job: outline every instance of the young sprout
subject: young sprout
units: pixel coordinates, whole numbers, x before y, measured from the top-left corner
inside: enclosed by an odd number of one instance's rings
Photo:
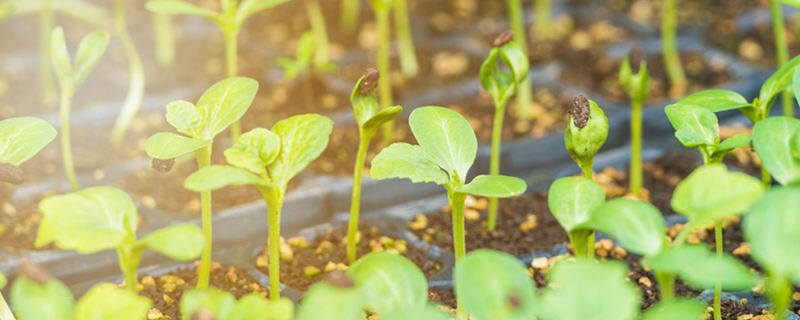
[[[269,237],[268,241],[269,259],[270,297],[274,300],[280,298],[280,256],[279,252],[281,211],[288,183],[312,161],[318,157],[327,146],[334,123],[327,117],[316,114],[306,114],[291,117],[280,121],[269,130],[262,128],[256,128],[242,135],[233,146],[224,152],[227,162],[233,166],[214,165],[202,167],[185,180],[184,186],[188,189],[205,194],[228,185],[253,185],[260,191],[267,205],[269,226]]]
[[[141,239],[136,238],[138,216],[136,206],[131,198],[123,191],[110,187],[92,187],[72,193],[47,197],[39,203],[39,208],[43,214],[35,243],[37,249],[53,242],[59,249],[74,250],[82,254],[88,254],[115,248],[119,261],[119,266],[124,276],[126,288],[132,292],[137,292],[137,271],[140,260],[146,249],[151,249],[178,261],[187,261],[199,256],[203,248],[203,234],[196,225],[175,225],[153,232]]]
[[[620,81],[631,100],[631,153],[629,179],[629,188],[631,193],[635,196],[641,196],[642,190],[642,161],[641,157],[642,123],[642,106],[648,94],[648,89],[649,75],[645,58],[645,52],[641,46],[636,45],[622,63],[619,75]]]
[[[240,320],[257,319],[280,320],[292,320],[294,313],[294,304],[287,298],[282,298],[278,300],[268,300],[257,293],[251,293],[243,296],[237,301],[233,294],[213,287],[197,289],[184,293],[180,301],[180,312],[184,320],[211,319]]]
[[[369,69],[364,74],[353,89],[351,96],[351,102],[355,116],[359,126],[359,143],[353,177],[353,183],[347,239],[347,257],[351,263],[355,261],[357,257],[356,247],[360,207],[361,181],[367,150],[372,139],[381,125],[392,120],[402,112],[402,107],[396,106],[380,110],[374,91],[379,81],[380,75],[376,69]]]
[[[145,75],[141,60],[128,31],[125,15],[125,6],[128,0],[115,0],[114,5],[114,26],[126,55],[129,63],[129,87],[125,101],[112,130],[112,142],[120,143],[141,105],[145,89]]]
[[[602,109],[593,101],[582,95],[575,97],[568,108],[569,118],[569,122],[564,135],[565,144],[566,148],[574,162],[580,167],[585,178],[592,179],[592,170],[594,157],[604,144],[608,136],[609,127],[607,119]]]
[[[17,315],[22,319],[52,319],[69,320],[102,319],[136,320],[145,318],[152,305],[150,300],[131,291],[119,288],[112,284],[102,283],[94,286],[76,303],[69,289],[60,281],[51,277],[43,268],[32,264],[23,264],[18,271],[19,276],[12,286],[10,292],[10,299]]]
[[[491,250],[481,249],[469,253],[456,264],[453,276],[456,296],[459,304],[463,305],[464,311],[478,319],[528,319],[535,318],[536,312],[536,290],[532,279],[524,266],[517,258],[506,253]],[[492,275],[488,277],[476,276],[481,274]]]
[[[779,67],[787,63],[789,59],[789,52],[784,26],[783,11],[780,4],[785,1],[775,0],[769,0],[769,7],[773,24],[773,31],[775,39],[776,56],[778,65]],[[794,105],[791,99],[792,96],[790,91],[786,90],[782,92],[783,115],[787,117],[794,117]]]
[[[17,118],[12,118],[0,121],[0,181],[16,184],[24,182],[24,172],[18,167],[23,163],[29,160],[54,139],[57,134],[56,130],[47,122],[41,119],[32,117],[21,117]]]
[[[184,155],[194,153],[200,170],[210,165],[214,137],[239,120],[251,105],[258,89],[258,82],[249,78],[238,77],[225,79],[211,86],[199,99],[196,106],[188,101],[174,101],[167,105],[166,120],[182,135],[166,132],[157,133],[146,140],[145,148],[147,153],[153,160],[153,168],[168,171],[171,167],[174,159]],[[202,191],[201,195],[201,210],[203,230],[205,238],[205,245],[198,274],[198,287],[203,288],[207,286],[209,281],[212,245],[211,204],[211,191]]]
[[[739,134],[720,142],[718,119],[713,112],[705,108],[693,104],[683,103],[678,103],[669,105],[665,108],[665,112],[675,131],[675,136],[684,146],[697,149],[702,156],[704,165],[722,163],[724,157],[732,150],[738,148],[750,148],[751,137],[746,134]]]
[[[529,64],[528,59],[522,48],[512,41],[513,32],[507,30],[497,38],[494,42],[488,58],[483,63],[480,72],[482,87],[494,98],[495,112],[492,133],[492,137],[490,161],[490,175],[499,175],[500,167],[500,145],[502,141],[502,129],[506,106],[520,83],[524,82],[528,78]],[[498,203],[497,198],[490,198],[487,225],[488,230],[495,230]],[[501,66],[507,67],[511,73],[500,70]]]
[[[153,16],[154,43],[156,60],[160,67],[166,68],[173,65],[175,57],[175,34],[174,29],[170,15],[154,13]]]
[[[513,39],[519,46],[526,64],[528,63],[528,44],[522,2],[521,0],[507,0],[508,11]],[[531,90],[532,86],[527,74],[516,87],[517,95],[515,113],[519,119],[529,119],[531,116],[531,107],[532,94]],[[535,31],[537,36],[544,36],[538,39],[544,39],[550,37],[549,8],[549,0],[536,0],[536,27]],[[548,21],[540,20],[542,11],[547,11],[545,16]],[[546,27],[541,24],[547,23]],[[500,37],[494,42],[497,43]],[[546,29],[539,29],[543,27]]]
[[[228,78],[236,77],[238,73],[238,33],[243,23],[251,16],[256,13],[289,1],[290,0],[220,0],[221,12],[216,12],[203,8],[182,0],[151,0],[146,3],[147,9],[155,13],[175,15],[180,14],[201,16],[211,21],[219,27],[225,37],[225,53]],[[231,138],[235,142],[241,133],[241,125],[237,119],[231,126]]]
[[[688,88],[688,81],[681,63],[676,42],[677,21],[678,17],[678,0],[664,0],[663,5],[663,11],[661,31],[662,38],[663,56],[665,66],[671,85],[670,95],[675,96],[680,96],[684,94]]]
[[[276,64],[284,69],[284,79],[291,81],[310,70],[317,71],[334,72],[338,67],[329,61],[318,65],[319,60],[315,58],[316,46],[314,30],[303,33],[297,43],[296,56],[295,58],[280,57],[276,60]]]
[[[52,32],[51,41],[52,53],[51,58],[52,64],[56,72],[61,91],[60,106],[61,128],[62,159],[67,177],[72,191],[77,191],[78,183],[75,173],[72,155],[70,136],[70,126],[69,121],[72,98],[78,87],[84,82],[106,50],[109,38],[108,32],[96,31],[84,37],[79,44],[74,62],[71,58],[66,43],[62,27],[56,27]]]
[[[571,243],[576,257],[590,259],[594,258],[595,229],[585,228],[583,224],[590,220],[593,209],[605,203],[605,192],[602,186],[590,178],[580,177],[566,177],[556,180],[551,186],[548,193],[548,206],[553,215],[568,234]]]

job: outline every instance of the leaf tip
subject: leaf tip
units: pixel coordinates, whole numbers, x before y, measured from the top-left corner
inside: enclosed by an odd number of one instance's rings
[[[591,109],[591,105],[588,98],[582,94],[575,97],[570,104],[568,108],[568,112],[572,118],[575,125],[580,129],[584,128],[587,124],[590,115]]]
[[[513,40],[514,34],[515,33],[511,30],[506,30],[500,34],[493,40],[492,45],[494,47],[501,47],[506,44]]]
[[[362,95],[367,95],[373,92],[377,86],[380,78],[380,74],[378,70],[374,68],[368,68],[363,74],[363,79],[359,87],[359,93]]]
[[[18,167],[8,163],[0,163],[0,181],[9,182],[7,183],[18,184],[24,182],[24,174],[23,170]]]

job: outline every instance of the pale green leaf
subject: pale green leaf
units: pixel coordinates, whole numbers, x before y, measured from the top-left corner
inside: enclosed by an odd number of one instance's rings
[[[115,248],[121,244],[126,237],[134,237],[137,226],[137,211],[134,202],[124,191],[111,187],[91,187],[72,193],[47,197],[39,203],[39,209],[43,214],[35,244],[37,248],[53,242],[61,249],[74,250],[84,254]]]
[[[354,115],[359,126],[363,128],[365,123],[376,114],[378,113],[380,108],[376,96],[374,88],[379,84],[377,83],[363,83],[366,81],[378,82],[380,75],[376,73],[374,76],[375,79],[367,79],[367,74],[361,76],[351,92],[350,99],[354,114]],[[362,84],[371,86],[373,89],[365,95],[361,94],[361,88]]]
[[[270,182],[243,169],[228,166],[218,165],[212,165],[201,169],[188,176],[184,183],[184,188],[197,192],[216,190],[231,185],[236,186],[240,185],[271,186]]]
[[[623,198],[617,198],[597,207],[592,211],[590,219],[584,225],[609,235],[618,241],[621,246],[634,253],[646,256],[651,256],[660,252],[663,246],[665,234],[665,227],[662,215],[655,206],[645,201]]]
[[[109,319],[122,320],[138,320],[145,319],[153,303],[147,298],[125,289],[117,287],[111,284],[99,284],[88,291],[78,302],[75,308],[75,320],[105,320]]]
[[[268,300],[259,294],[255,293],[251,293],[244,296],[237,302],[226,319],[229,320],[292,320],[294,313],[294,303],[287,298],[282,297],[277,300]]]
[[[749,213],[744,217],[743,226],[745,237],[752,249],[752,256],[762,266],[780,276],[791,277],[796,282],[800,282],[800,246],[796,245],[800,242],[800,187],[777,187],[770,190],[753,205]]]
[[[718,112],[735,109],[749,107],[753,107],[743,96],[736,92],[722,89],[709,89],[692,94],[679,100],[676,104],[681,105],[686,104],[698,106],[713,112]]]
[[[605,202],[605,192],[599,184],[593,180],[581,177],[565,177],[557,180],[551,185],[548,194],[548,206],[553,215],[567,232],[571,232],[590,219],[593,211]]]
[[[729,151],[738,148],[749,148],[751,141],[751,136],[747,134],[738,134],[728,138],[723,141],[715,148],[715,152],[725,151]]]
[[[800,64],[800,56],[797,56],[792,59],[778,68],[764,83],[761,88],[759,95],[759,102],[768,106],[774,101],[778,94],[788,88],[792,83],[793,75],[795,70]]]
[[[160,132],[148,138],[145,144],[145,149],[148,156],[152,158],[163,159],[163,160],[172,159],[195,151],[212,144],[212,140],[198,140],[172,133],[164,132]]]
[[[66,320],[73,319],[74,301],[73,297],[70,291],[64,284],[57,280],[53,279],[44,284],[39,284],[25,277],[20,277],[12,284],[10,291],[10,302],[14,309],[14,313],[21,319],[62,319]]]
[[[227,319],[227,315],[232,311],[236,303],[235,297],[231,293],[212,287],[192,290],[183,294],[180,303],[180,312],[183,320],[190,320],[192,315],[197,311],[204,310],[211,313],[217,319]]]
[[[700,320],[704,314],[707,306],[701,302],[694,299],[682,298],[666,302],[661,302],[646,311],[640,320]]]
[[[18,166],[32,158],[35,155],[54,139],[57,134],[55,128],[47,122],[41,119],[32,117],[20,117],[7,119],[0,121],[0,163],[7,163]]]
[[[280,136],[281,144],[280,153],[275,160],[269,166],[269,171],[273,182],[280,185],[285,185],[323,152],[328,144],[333,128],[333,122],[330,118],[316,114],[304,114],[294,116],[280,121],[274,125],[271,131]]]
[[[109,41],[109,34],[104,31],[95,31],[84,37],[78,46],[74,63],[74,78],[75,88],[81,85],[93,70],[105,52]]]
[[[793,135],[800,130],[800,120],[784,117],[770,117],[759,122],[754,126],[753,135],[753,145],[756,152],[762,161],[764,167],[780,184],[785,185],[789,184],[800,179],[800,158],[794,157],[791,150],[791,139]]]
[[[179,100],[168,104],[166,108],[166,120],[171,125],[179,132],[191,137],[198,137],[203,125],[203,116],[191,102]]]
[[[382,252],[373,252],[362,257],[351,266],[347,272],[353,279],[362,297],[365,308],[379,315],[399,310],[418,309],[426,305],[428,284],[425,276],[413,262],[403,256]]]
[[[535,300],[535,286],[524,265],[515,257],[508,254],[496,251],[481,249],[469,253],[458,261],[454,270],[454,282],[456,295],[459,301],[467,311],[480,319],[513,320],[527,320],[532,318],[536,313]]]
[[[395,119],[398,115],[402,113],[403,109],[399,106],[395,106],[386,108],[375,114],[371,117],[364,123],[362,127],[366,130],[370,130],[374,132],[382,125]]]
[[[571,115],[564,136],[565,146],[571,157],[581,168],[591,168],[594,157],[607,140],[609,128],[608,120],[603,111],[594,101],[589,100],[590,106],[590,115],[586,125],[581,129],[575,124],[575,120]]]
[[[347,288],[337,287],[325,282],[319,282],[311,287],[303,299],[298,310],[296,320],[311,320],[326,319],[335,314],[337,320],[361,320],[364,306],[363,296],[359,290],[355,288]]]
[[[381,316],[381,320],[422,320],[420,319],[429,320],[448,320],[453,319],[451,315],[444,312],[434,305],[428,305],[423,308],[412,309],[408,310],[400,310]]]
[[[199,257],[204,247],[205,242],[203,233],[198,226],[187,224],[182,224],[167,227],[156,231],[146,236],[141,240],[148,248],[167,256],[174,260],[183,261],[191,260]]]
[[[729,254],[718,257],[706,247],[702,245],[684,245],[676,247],[670,247],[655,256],[644,259],[643,263],[654,270],[676,274],[686,283],[698,289],[711,289],[717,284],[722,285],[723,290],[734,291],[740,291],[749,289],[756,285],[757,279],[744,264]]]
[[[247,18],[256,13],[260,11],[265,10],[280,4],[290,1],[291,0],[242,0],[236,13],[236,19],[238,24],[242,24]]]
[[[74,82],[74,73],[72,65],[72,61],[68,50],[63,30],[61,27],[56,27],[51,34],[51,48],[50,55],[51,62],[57,76],[59,84],[62,88],[72,92],[76,86]]]
[[[516,91],[516,85],[513,73],[505,72],[501,72],[498,61],[501,55],[501,48],[492,48],[489,55],[480,68],[480,78],[483,89],[490,94],[494,100],[496,108],[504,106]]]
[[[208,9],[199,7],[186,1],[178,0],[151,0],[146,3],[146,8],[150,11],[157,13],[174,15],[178,14],[195,15],[210,18],[218,14]]]
[[[665,112],[675,131],[676,138],[686,147],[692,147],[715,146],[719,141],[719,129],[718,120],[715,114],[710,110],[695,105],[687,104],[674,104],[666,107]]]
[[[517,196],[525,192],[527,185],[524,180],[515,177],[500,175],[481,175],[476,177],[468,184],[455,188],[454,191],[478,196],[502,198],[508,197]]]
[[[226,129],[228,126],[237,121],[244,115],[252,103],[256,95],[259,85],[257,81],[249,78],[241,77],[233,77],[217,82],[204,92],[196,104],[199,111],[203,116],[203,129],[201,130],[199,138],[211,140],[218,134]]]
[[[441,107],[429,106],[416,108],[410,115],[409,124],[414,136],[424,151],[429,154],[436,164],[447,172],[451,180],[457,180],[453,175],[457,175],[457,179],[462,181],[466,179],[468,172],[474,161],[477,154],[477,139],[475,133],[467,120],[455,111]]]
[[[432,182],[441,185],[447,184],[449,179],[446,173],[436,165],[430,157],[420,146],[412,145],[405,143],[395,143],[381,150],[371,163],[370,176],[374,179],[378,180],[394,178],[406,178],[415,183],[426,182]]]
[[[747,174],[736,172],[729,172],[723,164],[705,166],[697,169],[685,179],[679,183],[674,192],[671,202],[672,208],[677,212],[687,216],[694,225],[699,225],[715,221],[734,215],[739,215],[745,213],[753,202],[763,193],[763,186],[761,181]]]
[[[274,161],[280,153],[281,149],[281,138],[273,132],[263,128],[257,128],[241,135],[234,145],[224,152],[227,162],[237,167],[243,168],[259,175],[266,175],[266,167]]]

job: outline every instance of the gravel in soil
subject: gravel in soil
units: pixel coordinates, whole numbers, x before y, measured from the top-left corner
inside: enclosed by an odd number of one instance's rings
[[[329,229],[311,242],[302,237],[291,238],[281,242],[280,253],[280,273],[281,283],[293,288],[304,291],[308,289],[311,285],[324,279],[327,273],[334,270],[347,270],[349,263],[346,254],[346,239],[347,225],[343,223],[333,228]],[[423,272],[427,276],[431,276],[440,271],[442,267],[439,262],[428,258],[426,252],[413,246],[408,246],[404,240],[384,235],[377,226],[372,226],[362,223],[359,227],[357,250],[359,257],[374,251],[383,251],[396,254],[401,254],[415,263]],[[254,262],[257,269],[268,275],[269,259],[268,246],[266,245],[256,258]]]
[[[196,267],[182,267],[163,275],[155,276],[147,275],[139,277],[139,293],[153,301],[153,306],[148,315],[148,319],[161,319],[165,316],[171,319],[181,319],[180,311],[180,299],[185,292],[195,289],[198,280]],[[213,261],[210,278],[210,286],[215,287],[232,294],[238,299],[247,294],[254,293],[267,297],[269,291],[262,287],[258,280],[248,273],[246,269],[229,266],[223,266]]]

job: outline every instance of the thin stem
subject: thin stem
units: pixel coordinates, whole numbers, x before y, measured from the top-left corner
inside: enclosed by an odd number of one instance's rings
[[[315,42],[314,59],[314,66],[323,66],[330,61],[329,46],[329,41],[326,28],[325,20],[317,0],[310,0],[306,2],[306,7],[314,37]]]
[[[68,89],[62,89],[61,91],[60,104],[61,132],[62,156],[65,172],[70,185],[70,188],[73,192],[78,190],[78,182],[75,172],[72,154],[70,134],[70,115],[71,101],[73,93]]]
[[[588,166],[582,166],[581,168],[584,178],[591,179],[593,179],[593,175],[592,166],[590,163]]]
[[[677,247],[684,244],[695,227],[696,226],[692,223],[692,219],[689,222],[685,224],[683,228],[678,234],[673,242],[673,246]]]
[[[544,39],[551,38],[553,34],[551,31],[552,27],[551,16],[551,0],[535,0],[535,31],[537,39]]]
[[[368,133],[362,132],[361,135],[354,168],[352,193],[351,200],[350,215],[348,227],[347,242],[347,257],[351,264],[356,261],[357,255],[357,244],[356,240],[358,231],[360,205],[361,185],[362,174],[368,147],[372,135]]]
[[[629,184],[631,193],[636,196],[640,196],[642,192],[642,161],[641,156],[642,134],[642,105],[641,101],[632,100],[631,121],[631,143],[630,178]]]
[[[497,106],[494,116],[494,121],[492,131],[492,137],[490,161],[490,174],[495,175],[499,174],[500,164],[500,152],[502,140],[502,129],[506,105],[502,104]],[[489,230],[495,230],[498,206],[498,199],[493,197],[489,199],[489,206],[487,222],[487,226]]]
[[[170,16],[166,14],[162,14],[154,13],[153,17],[154,29],[155,33],[154,38],[154,43],[156,50],[156,60],[160,67],[169,67],[174,63],[175,55],[175,41],[173,24]]]
[[[767,290],[769,294],[771,304],[773,305],[775,318],[774,320],[785,320],[786,311],[789,305],[789,301],[792,290],[791,281],[784,277],[768,271],[767,273],[768,277],[767,282]]]
[[[270,294],[270,299],[277,300],[280,298],[280,226],[281,214],[284,196],[283,188],[272,187],[274,188],[260,188],[261,192],[267,204],[268,214],[268,232],[269,268]]]
[[[54,15],[51,0],[41,0],[41,6],[39,32],[39,67],[38,69],[41,94],[44,102],[49,105],[53,103],[55,99],[55,88],[54,84],[51,58],[51,33],[54,26]]]
[[[787,63],[789,59],[789,52],[785,32],[783,15],[780,1],[776,0],[769,0],[769,6],[772,18],[777,60],[779,67]],[[789,90],[785,90],[782,95],[783,115],[789,117],[794,117],[794,105],[792,101],[792,95]]]
[[[118,262],[124,277],[126,289],[137,294],[138,277],[137,272],[139,263],[140,263],[141,254],[137,252],[135,248],[127,248],[119,247],[117,250]]]
[[[212,215],[211,204],[212,200],[211,191],[201,191],[201,205],[202,225],[205,241],[205,246],[201,256],[201,264],[198,270],[198,281],[197,288],[205,288],[209,286],[211,257],[212,253]],[[212,147],[213,146],[209,145],[196,151],[196,156],[198,164],[198,170],[209,166],[211,161]]]
[[[415,51],[408,13],[407,0],[392,0],[396,35],[397,37],[397,46],[402,73],[408,77],[413,77],[417,75],[419,71],[419,66]]]
[[[664,63],[672,86],[672,92],[680,95],[684,93],[689,85],[679,57],[676,42],[677,12],[678,0],[664,0],[662,23],[662,46]]]
[[[581,258],[592,259],[594,256],[594,247],[595,231],[591,230],[574,230],[570,232],[569,231],[568,236],[573,247],[573,251],[576,258]]]
[[[666,302],[670,301],[674,299],[674,286],[675,276],[672,274],[661,272],[656,271],[655,276],[659,286],[661,301]]]
[[[375,11],[378,28],[378,32],[379,40],[377,48],[377,56],[376,58],[378,71],[382,76],[378,84],[380,104],[381,110],[391,106],[393,102],[392,91],[390,62],[389,51],[389,12],[387,8],[386,10],[377,10]],[[382,127],[382,138],[385,145],[389,145],[394,139],[394,120],[386,122]]]
[[[508,7],[511,27],[514,33],[514,40],[522,49],[527,58],[528,54],[528,47],[521,0],[508,0]],[[514,110],[515,114],[519,119],[528,120],[532,114],[530,108],[532,97],[532,85],[528,76],[522,82],[517,85],[516,91],[517,93]]]
[[[341,27],[344,31],[349,33],[354,31],[356,28],[358,23],[360,7],[360,0],[343,0],[342,9],[342,14],[340,23]]]
[[[15,320],[15,318],[11,310],[3,296],[1,292],[0,295],[0,320]]]
[[[232,21],[223,31],[225,40],[225,50],[227,73],[227,78],[236,77],[238,74],[238,27],[236,27]],[[231,140],[233,141],[237,141],[242,131],[240,119],[231,124],[230,128]]]
[[[115,27],[129,62],[129,86],[124,105],[116,121],[112,131],[112,141],[119,143],[133,120],[140,107],[144,93],[145,87],[145,78],[144,71],[141,60],[128,31],[125,15],[125,6],[126,0],[115,0],[115,14],[114,19]]]
[[[713,302],[714,316],[715,320],[721,320],[721,294],[722,288],[720,283],[716,283],[714,290],[714,298]],[[722,227],[721,222],[717,221],[714,226],[715,232],[715,238],[716,256],[720,259],[723,255],[723,249]]]
[[[452,191],[452,188],[448,188],[448,198],[451,208],[453,230],[454,252],[456,262],[466,254],[465,237],[465,222],[464,213],[466,194]],[[460,301],[457,301],[457,319],[466,319],[467,315],[463,309]]]

